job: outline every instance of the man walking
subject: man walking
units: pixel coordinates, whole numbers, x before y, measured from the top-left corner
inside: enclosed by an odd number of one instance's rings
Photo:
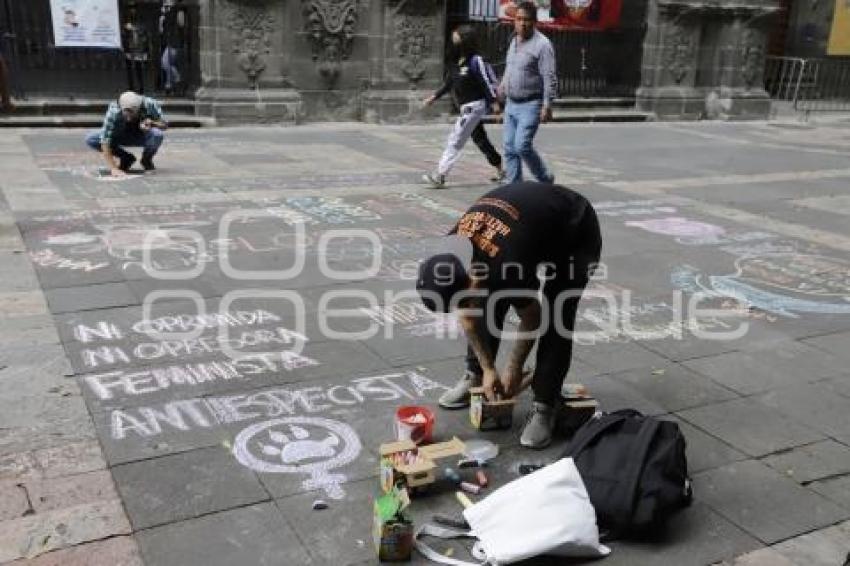
[[[145,171],[155,170],[153,159],[163,141],[163,132],[167,127],[159,102],[151,98],[142,96],[132,91],[122,93],[117,102],[112,102],[107,111],[102,128],[87,135],[85,142],[91,148],[102,153],[112,176],[124,176],[136,160],[135,156],[126,151],[123,147],[143,147],[141,164]]]
[[[417,289],[426,307],[437,312],[456,311],[469,343],[464,377],[438,400],[441,407],[450,409],[469,406],[469,388],[483,385],[488,399],[511,398],[518,393],[526,360],[536,341],[538,347],[531,385],[534,393],[534,406],[520,439],[522,446],[541,449],[550,443],[555,422],[555,406],[571,363],[572,337],[579,300],[599,260],[601,248],[601,236],[597,216],[591,204],[581,195],[564,187],[548,184],[518,183],[498,188],[484,195],[466,212],[444,242],[443,251],[424,261],[420,266]],[[503,371],[498,371],[495,366],[501,331],[509,305],[513,306],[520,319],[519,332],[512,352]],[[538,268],[545,269],[542,293]]]
[[[523,160],[533,176],[540,182],[554,182],[554,176],[548,169],[533,145],[533,139],[541,122],[548,122],[552,117],[552,102],[556,96],[557,84],[554,49],[548,38],[536,29],[537,17],[537,8],[534,2],[524,1],[516,7],[514,19],[515,35],[508,48],[506,68],[499,90],[500,96],[505,99],[504,129],[504,152],[508,183],[520,182],[523,178],[522,165]]]

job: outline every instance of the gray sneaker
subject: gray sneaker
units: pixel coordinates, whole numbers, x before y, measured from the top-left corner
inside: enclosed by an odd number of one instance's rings
[[[481,385],[482,381],[482,377],[466,371],[461,379],[450,389],[441,396],[438,401],[439,406],[446,409],[461,409],[469,406],[470,402],[470,396],[469,391],[471,387],[477,387]]]
[[[556,415],[553,407],[544,403],[534,402],[532,410],[529,414],[527,422],[521,435],[520,442],[522,446],[530,448],[539,449],[545,448],[551,443],[553,430],[555,425]]]

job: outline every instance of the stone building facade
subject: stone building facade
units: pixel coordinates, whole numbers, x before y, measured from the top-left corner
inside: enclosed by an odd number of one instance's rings
[[[421,104],[424,93],[436,87],[442,78],[446,17],[445,0],[199,0],[201,85],[196,95],[199,114],[214,116],[222,123],[295,122],[302,120],[361,120],[377,122],[403,122],[425,118]],[[769,112],[769,99],[761,84],[770,22],[778,7],[778,0],[642,0],[649,2],[640,87],[636,94],[638,108],[654,112],[661,119],[738,118],[765,118]]]

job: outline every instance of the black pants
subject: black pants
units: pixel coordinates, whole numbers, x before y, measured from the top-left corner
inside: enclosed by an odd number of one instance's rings
[[[482,122],[479,122],[477,126],[474,129],[471,135],[473,141],[479,149],[484,155],[490,165],[494,167],[498,167],[501,166],[502,158],[490,141],[485,130]]]
[[[548,325],[543,335],[539,337],[532,386],[535,401],[551,405],[556,401],[570,368],[572,353],[572,336],[581,295],[587,285],[593,268],[599,261],[601,250],[601,236],[597,215],[589,203],[576,230],[564,235],[564,247],[568,250],[560,257],[555,259],[555,277],[545,282],[543,289],[543,300],[549,305],[546,313]],[[494,326],[501,332],[509,305],[507,300],[502,300],[493,307]],[[495,361],[501,336],[485,331],[482,340]],[[481,366],[472,348],[468,347],[466,361],[467,371],[482,376]]]

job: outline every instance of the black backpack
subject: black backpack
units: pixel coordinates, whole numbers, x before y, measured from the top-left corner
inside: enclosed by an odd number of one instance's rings
[[[645,416],[634,410],[626,409],[596,416],[585,423],[575,434],[562,457],[573,457],[597,514],[597,521],[607,540],[645,535],[657,528],[674,512],[689,505],[692,500],[691,482],[688,475],[685,451],[685,440],[676,423]]]

